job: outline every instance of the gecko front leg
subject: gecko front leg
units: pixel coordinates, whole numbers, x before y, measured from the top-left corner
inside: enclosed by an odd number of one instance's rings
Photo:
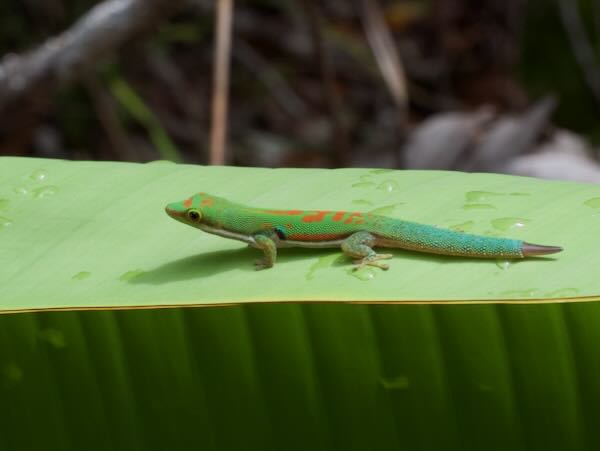
[[[389,265],[382,263],[378,263],[378,260],[389,259],[393,257],[392,254],[377,254],[372,248],[376,243],[376,237],[370,233],[365,231],[360,231],[351,235],[342,242],[341,247],[342,251],[347,255],[356,259],[354,271],[368,265],[376,267],[385,270],[389,269]]]
[[[276,260],[277,254],[277,246],[275,241],[267,235],[258,233],[253,236],[256,248],[260,249],[264,254],[264,258],[255,261],[255,269],[260,270],[270,268],[274,266]]]

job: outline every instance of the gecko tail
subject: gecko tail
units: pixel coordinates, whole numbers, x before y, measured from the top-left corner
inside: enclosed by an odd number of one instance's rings
[[[560,252],[564,249],[558,246],[551,246],[541,245],[523,242],[521,250],[524,257],[544,255],[552,254]]]

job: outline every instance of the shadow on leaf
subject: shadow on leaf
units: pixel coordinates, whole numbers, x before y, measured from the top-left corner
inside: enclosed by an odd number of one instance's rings
[[[256,249],[248,248],[239,248],[198,254],[173,261],[147,271],[129,280],[128,283],[158,285],[186,280],[208,277],[221,273],[234,270],[257,272],[254,268],[254,261],[262,257],[262,253]],[[315,259],[327,252],[335,252],[335,249],[307,249],[296,248],[280,251],[275,267],[264,271],[275,271],[284,269],[286,262],[302,259]]]
[[[128,281],[128,283],[157,285],[186,280],[208,277],[221,273],[236,270],[255,272],[253,262],[262,257],[262,253],[253,248],[239,248],[198,254],[167,263],[156,268],[144,272]],[[481,264],[489,264],[495,260],[487,259],[477,259],[430,254],[416,252],[397,249],[390,249],[385,252],[391,252],[395,257],[389,261],[392,266],[395,259],[407,259],[415,261],[424,261],[437,264],[461,264],[477,262]],[[329,253],[339,253],[339,249],[314,249],[292,248],[279,251],[277,262],[274,268],[262,271],[272,271],[285,270],[285,263],[301,259],[317,259]],[[352,260],[348,257],[341,255],[332,262],[332,266],[339,267],[346,266],[351,268]],[[541,261],[553,261],[555,258],[543,257],[537,257],[524,260]]]

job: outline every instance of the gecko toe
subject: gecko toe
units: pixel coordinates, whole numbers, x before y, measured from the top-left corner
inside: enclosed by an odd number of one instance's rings
[[[366,266],[371,266],[379,268],[383,270],[389,270],[389,264],[381,263],[377,260],[390,259],[394,256],[391,254],[376,254],[374,255],[368,256],[358,260],[355,260],[355,265],[354,271],[355,271]]]

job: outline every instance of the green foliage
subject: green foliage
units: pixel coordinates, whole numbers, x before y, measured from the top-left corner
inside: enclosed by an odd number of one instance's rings
[[[261,305],[227,308],[114,312],[70,312],[0,316],[0,445],[1,449],[59,451],[82,450],[140,451],[159,450],[355,450],[468,451],[595,450],[600,446],[600,417],[599,304],[523,306],[433,306]]]
[[[143,100],[123,78],[115,78],[110,84],[111,91],[122,107],[128,114],[146,128],[152,142],[163,159],[178,162],[182,160],[179,151],[166,132],[150,108],[145,104]]]
[[[357,169],[329,170],[270,169],[190,166],[158,162],[145,165],[133,164],[2,158],[0,166],[1,188],[0,281],[3,290],[0,307],[3,311],[102,307],[135,308],[162,305],[203,305],[293,301],[392,302],[465,302],[583,300],[598,299],[600,284],[597,274],[596,229],[600,203],[600,187],[593,185],[553,182],[490,174],[467,174],[430,171],[396,171]],[[212,192],[241,203],[276,208],[383,211],[389,215],[475,233],[508,236],[542,244],[565,246],[564,252],[551,257],[514,262],[455,258],[396,251],[389,272],[371,268],[353,271],[350,262],[337,250],[282,249],[275,268],[256,273],[252,263],[260,254],[239,242],[210,235],[171,220],[163,211],[166,203],[183,199],[198,191]]]
[[[584,79],[581,66],[576,59],[565,29],[559,15],[560,11],[557,2],[549,2],[542,0],[536,0],[528,3],[526,20],[523,27],[519,72],[530,94],[534,97],[541,97],[552,93],[558,96],[560,102],[555,117],[559,124],[572,130],[592,136],[597,142],[600,138],[600,130],[597,119],[600,113],[600,108]],[[600,30],[594,27],[592,17],[600,14],[600,9],[590,0],[577,1],[583,19],[588,26],[583,32],[592,45],[597,42]],[[596,70],[600,65],[600,58],[596,58]]]

